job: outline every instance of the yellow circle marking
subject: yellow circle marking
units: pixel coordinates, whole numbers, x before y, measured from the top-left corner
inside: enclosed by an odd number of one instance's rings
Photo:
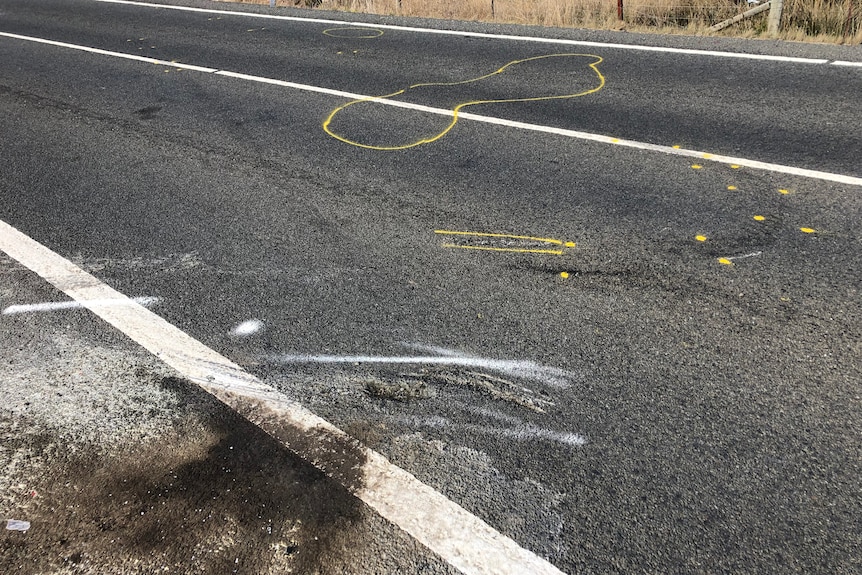
[[[700,242],[705,242],[707,239],[707,237],[703,235],[699,235],[695,236],[695,239]]]
[[[757,215],[753,216],[753,219],[757,221],[763,221],[766,219],[765,216],[760,215]]]
[[[565,279],[569,278],[569,273],[564,271],[565,272],[561,272],[560,275],[561,278]]]
[[[347,103],[334,109],[325,120],[322,127],[326,133],[338,140],[362,148],[383,151],[392,151],[403,150],[434,142],[440,139],[450,132],[458,122],[460,112],[464,107],[485,104],[545,101],[563,99],[570,99],[595,93],[599,91],[605,86],[606,80],[597,67],[604,59],[594,54],[567,54],[552,54],[511,61],[495,71],[476,78],[455,82],[420,83],[387,95],[359,99]],[[578,93],[555,96],[470,101],[459,104],[452,109],[452,118],[448,125],[436,135],[403,145],[391,146],[380,146],[365,144],[351,140],[334,132],[330,127],[332,120],[338,113],[355,104],[392,98],[403,94],[409,90],[421,87],[450,86],[462,85],[480,81],[504,72],[510,67],[519,64],[554,57],[589,57],[595,60],[587,66],[595,73],[599,83],[594,87]]]
[[[698,170],[702,168],[702,166],[698,164],[695,164],[690,167],[693,169],[694,169]]]
[[[373,39],[381,36],[385,33],[379,29],[360,27],[344,27],[342,28],[332,28],[323,31],[323,34],[331,37],[353,39]]]
[[[718,262],[723,265],[733,265],[732,261],[730,259],[726,258],[718,258]]]
[[[801,232],[809,234],[814,233],[817,231],[815,229],[806,227],[801,227],[800,230]]]
[[[733,185],[726,186],[728,190],[733,191],[737,190],[737,187]]]

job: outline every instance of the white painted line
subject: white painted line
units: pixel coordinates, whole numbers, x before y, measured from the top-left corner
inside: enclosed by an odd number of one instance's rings
[[[472,32],[349,21],[313,18],[235,11],[199,8],[123,0],[93,0],[98,2],[183,11],[275,20],[332,25],[342,25],[418,33],[529,42],[546,44],[595,47],[653,52],[682,54],[767,61],[812,64],[828,64],[828,59],[805,58],[704,50],[615,43],[610,43],[552,38]]]
[[[762,255],[762,251],[758,251],[754,252],[742,255],[730,257],[723,258],[732,261],[741,259],[745,259]]]
[[[505,360],[466,356],[415,356],[321,355],[283,354],[266,356],[263,361],[284,364],[315,363],[320,364],[352,364],[356,363],[400,365],[408,364],[417,365],[441,365],[477,368],[541,382],[552,387],[564,389],[570,386],[567,379],[571,374],[562,369],[546,366],[527,360]]]
[[[35,312],[43,312],[113,306],[123,306],[133,302],[145,307],[148,307],[159,302],[161,298],[146,296],[130,299],[125,297],[121,299],[92,300],[86,302],[76,301],[54,302],[46,302],[34,304],[19,304],[8,306],[2,311],[2,315],[10,315]]]
[[[226,358],[41,244],[0,220],[0,250],[30,269],[156,356],[183,376],[220,400],[344,486],[361,500],[463,573],[471,575],[563,574],[555,566],[522,547],[487,524],[331,424],[259,380]],[[127,299],[127,306],[90,306],[87,302]]]
[[[839,66],[858,67],[862,68],[862,62],[840,61],[834,61],[830,63],[833,65]]]
[[[168,61],[119,52],[110,51],[79,45],[55,41],[46,39],[3,32],[0,32],[0,37],[5,37],[70,49],[119,58],[159,65],[167,66],[201,72],[210,73],[216,72],[216,69]]]
[[[733,164],[768,171],[858,186],[862,186],[862,178],[827,172],[693,150],[689,150],[567,129],[503,119],[494,117],[462,112],[458,118],[490,124],[596,142],[728,164]],[[453,116],[452,109],[443,109],[389,99],[274,79],[174,62],[169,62],[122,53],[25,36],[0,32],[0,36],[46,44],[103,55],[204,72],[246,81],[250,81],[355,100],[364,100],[380,104],[447,116]],[[120,0],[93,0],[114,2]]]

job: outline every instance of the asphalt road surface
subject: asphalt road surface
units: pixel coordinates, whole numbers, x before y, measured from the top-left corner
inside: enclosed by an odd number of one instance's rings
[[[862,161],[862,55],[851,47],[460,24],[210,3],[205,13],[85,0],[49,1],[0,0],[0,218],[130,297],[146,297],[151,310],[371,447],[518,543],[567,573],[853,573],[862,570],[860,476]],[[9,283],[2,307],[41,301]],[[218,10],[299,17],[295,19],[254,18]],[[429,559],[416,570],[446,569]],[[57,320],[73,329],[82,315]],[[431,33],[446,26],[463,34]]]

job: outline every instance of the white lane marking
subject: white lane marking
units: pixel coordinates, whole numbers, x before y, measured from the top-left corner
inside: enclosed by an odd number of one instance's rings
[[[340,482],[357,497],[463,573],[470,575],[563,574],[555,566],[522,547],[438,492],[326,421],[251,375],[234,363],[36,241],[0,219],[0,249],[106,321],[188,379],[219,399],[321,470]],[[129,301],[127,306],[89,307],[88,301],[125,299]]]
[[[125,306],[133,302],[145,307],[148,307],[159,302],[161,298],[147,296],[130,299],[128,298],[84,301],[46,302],[31,304],[21,304],[11,305],[7,307],[2,311],[2,315],[9,315],[36,312],[44,312],[97,307],[118,306]]]
[[[862,62],[840,61],[834,61],[830,63],[833,65],[839,66],[862,67]]]
[[[733,164],[768,171],[858,186],[862,186],[862,177],[851,176],[747,159],[636,141],[580,131],[515,121],[469,113],[459,113],[459,118],[473,121],[603,143],[728,164]],[[0,32],[0,37],[4,37],[52,45],[65,48],[156,64],[183,68],[242,80],[274,85],[355,100],[365,100],[381,104],[446,116],[453,116],[452,109],[443,109],[343,91],[221,70],[143,57],[43,39]]]
[[[0,32],[0,36],[59,47],[77,50],[97,54],[153,64],[161,65],[208,73],[215,73],[216,69],[186,64],[151,58],[130,54],[105,50],[96,48],[62,42],[34,37],[2,32]]]
[[[575,40],[473,32],[415,27],[382,24],[268,14],[177,6],[125,0],[93,0],[98,2],[183,11],[286,21],[332,25],[344,25],[419,33],[530,42],[560,45],[583,46],[642,51],[693,55],[768,61],[813,64],[829,64],[829,59],[805,58],[692,49]]]
[[[289,364],[309,363],[326,364],[351,364],[355,363],[401,365],[405,364],[420,365],[439,365],[477,368],[540,382],[552,387],[563,389],[570,387],[567,377],[572,375],[564,370],[543,365],[527,360],[506,360],[464,356],[381,356],[359,355],[324,355],[282,354],[265,356],[264,360],[272,363]]]

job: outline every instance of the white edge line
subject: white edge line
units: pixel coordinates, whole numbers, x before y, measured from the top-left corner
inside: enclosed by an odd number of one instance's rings
[[[469,575],[563,574],[555,566],[522,547],[438,492],[326,421],[245,371],[239,366],[28,236],[0,219],[0,249],[123,333],[186,378],[217,398],[344,486],[383,517],[399,527],[460,571]],[[88,306],[89,301],[127,299],[128,305],[120,307]]]
[[[268,14],[178,6],[125,0],[92,0],[98,2],[193,12],[299,22],[341,25],[430,34],[450,35],[455,36],[519,41],[563,45],[599,47],[617,49],[707,56],[781,62],[815,64],[829,64],[829,59],[805,58],[692,49],[573,40],[461,31],[347,21]]]
[[[830,64],[837,66],[862,67],[862,62],[840,61],[834,61]]]
[[[563,136],[578,139],[633,148],[742,166],[769,171],[858,186],[862,186],[862,178],[735,157],[617,138],[610,136],[515,121],[470,113],[460,112],[458,118],[497,125]],[[416,104],[309,85],[175,62],[171,62],[39,38],[0,32],[0,36],[103,55],[214,74],[236,79],[280,86],[299,90],[376,103],[452,117],[453,111]],[[92,0],[100,2],[121,2],[124,0]]]

